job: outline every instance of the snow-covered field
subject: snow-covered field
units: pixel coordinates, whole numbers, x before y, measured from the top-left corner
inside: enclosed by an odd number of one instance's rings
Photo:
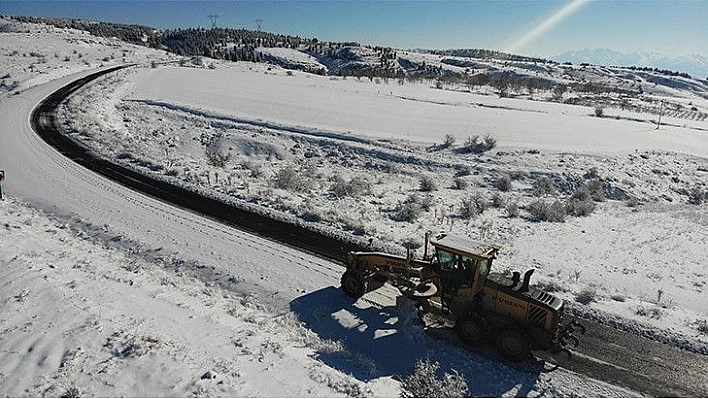
[[[0,98],[3,118],[32,106],[26,103],[51,89],[38,84],[81,70],[97,67],[115,51],[114,63],[139,62],[142,66],[106,77],[71,98],[62,115],[66,130],[113,159],[194,189],[317,229],[362,240],[372,236],[378,245],[395,247],[430,230],[442,230],[503,244],[497,270],[537,268],[534,280],[572,303],[580,292],[593,292],[594,301],[576,311],[611,319],[639,332],[659,328],[665,338],[677,333],[698,347],[706,346],[706,275],[708,208],[687,203],[692,187],[706,188],[708,169],[708,122],[667,117],[661,129],[654,131],[653,116],[606,108],[605,112],[621,119],[594,118],[592,108],[574,106],[434,89],[428,84],[391,84],[309,75],[260,64],[215,62],[215,69],[149,65],[171,59],[164,53],[63,30],[5,22],[0,38],[0,65],[18,84]],[[411,372],[416,358],[428,357],[464,375],[474,396],[626,396],[634,393],[561,370],[546,373],[540,365],[510,366],[423,335],[404,305],[347,301],[336,288],[341,268],[328,263],[170,208],[65,164],[34,138],[26,125],[1,126],[0,167],[11,171],[5,189],[9,199],[1,204],[0,279],[0,391],[6,396],[61,396],[75,388],[87,396],[397,396],[400,378]],[[587,217],[567,217],[565,223],[533,222],[522,208],[519,217],[509,217],[505,206],[490,207],[472,219],[460,217],[462,200],[474,196],[524,206],[536,200],[529,192],[539,175],[553,179],[558,193],[545,197],[566,200],[580,184],[600,178],[608,198]],[[456,152],[468,136],[492,134],[498,146],[482,156]],[[56,167],[82,183],[75,188],[51,186]],[[401,210],[414,201],[418,206],[412,222],[402,221]],[[498,191],[496,180],[507,175],[513,179],[510,191]],[[230,155],[224,167],[207,158],[207,152]],[[42,64],[29,69],[30,51],[44,54]],[[422,176],[432,177],[436,190],[420,191]],[[450,148],[439,148],[445,133],[458,138]],[[21,159],[37,159],[30,165],[5,165]]]

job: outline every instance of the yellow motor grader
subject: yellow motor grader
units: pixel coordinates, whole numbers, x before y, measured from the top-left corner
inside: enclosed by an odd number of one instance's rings
[[[372,279],[381,282],[388,282],[399,289],[402,294],[417,301],[423,311],[436,309],[447,318],[453,321],[455,333],[463,343],[473,346],[492,341],[502,356],[509,361],[521,361],[527,358],[533,350],[540,349],[571,354],[564,348],[569,344],[578,346],[578,340],[573,334],[577,331],[584,334],[586,329],[575,320],[562,324],[564,301],[550,294],[528,286],[533,269],[527,271],[522,278],[517,271],[510,277],[490,272],[492,263],[501,247],[493,244],[485,245],[458,237],[442,234],[432,237],[429,232],[425,237],[425,243],[423,259],[412,259],[410,248],[405,257],[381,252],[348,252],[346,262],[347,269],[341,279],[342,290],[355,300],[365,294]],[[430,245],[434,248],[431,254],[427,253]]]

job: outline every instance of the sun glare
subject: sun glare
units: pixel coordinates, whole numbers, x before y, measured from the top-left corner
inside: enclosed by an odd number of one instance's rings
[[[529,43],[537,39],[557,24],[570,16],[581,8],[591,0],[574,0],[556,12],[539,25],[526,34],[506,49],[506,53],[513,53],[521,49]]]

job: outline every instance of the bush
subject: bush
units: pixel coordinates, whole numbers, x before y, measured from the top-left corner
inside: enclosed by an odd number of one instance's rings
[[[420,180],[420,191],[427,192],[438,190],[434,180],[429,176],[422,176]]]
[[[539,176],[535,181],[532,186],[532,191],[533,195],[538,197],[546,195],[551,195],[555,194],[556,189],[554,183],[549,177],[545,176]]]
[[[594,179],[587,183],[587,188],[592,199],[593,200],[599,202],[605,201],[604,184],[600,179]]]
[[[527,209],[530,215],[535,219],[539,221],[558,222],[564,222],[566,214],[566,209],[564,205],[558,201],[550,202],[541,200],[537,200],[528,205]]]
[[[507,192],[511,190],[512,188],[512,180],[510,176],[505,174],[497,178],[496,182],[495,183],[496,188],[500,190],[500,191]]]
[[[519,217],[520,213],[519,207],[517,203],[515,202],[511,202],[506,205],[505,209],[509,218],[514,218]]]
[[[659,320],[662,316],[663,312],[662,311],[659,307],[655,307],[649,308],[643,306],[639,306],[636,310],[635,312],[637,315],[647,317],[651,319],[655,319]]]
[[[276,173],[274,181],[274,186],[277,188],[289,190],[294,191],[302,191],[308,189],[309,185],[306,179],[301,176],[295,169],[290,166],[283,168]]]
[[[470,153],[479,154],[483,153],[492,149],[496,146],[496,139],[495,139],[489,135],[485,135],[484,139],[480,141],[479,134],[474,136],[470,136],[466,141],[460,152],[465,153]]]
[[[604,107],[602,106],[596,106],[594,112],[596,117],[603,117],[604,113]]]
[[[205,151],[208,163],[213,166],[222,168],[226,166],[227,162],[231,159],[231,155],[225,148],[223,141],[219,139],[207,146],[206,151]]]
[[[571,197],[571,200],[584,201],[590,201],[592,197],[590,191],[586,185],[583,185],[575,191]]]
[[[448,148],[455,144],[456,139],[455,136],[454,136],[450,134],[445,134],[443,141],[442,147],[444,148]]]
[[[433,205],[434,205],[434,197],[431,195],[424,195],[423,197],[419,199],[419,203],[422,210],[426,211],[430,211],[431,210]]]
[[[463,198],[461,203],[460,214],[461,217],[468,219],[479,215],[481,212],[473,198],[469,197],[467,198]]]
[[[697,330],[701,333],[705,335],[708,335],[708,322],[704,319],[698,319],[692,324],[694,324]]]
[[[420,397],[435,398],[466,397],[469,391],[467,383],[464,377],[455,371],[454,374],[443,373],[445,375],[439,376],[440,363],[425,359],[421,359],[416,364],[414,372],[401,380],[401,397],[408,398],[416,398]]]
[[[478,215],[484,212],[489,207],[489,203],[487,201],[482,195],[481,193],[477,192],[472,195],[468,197],[463,199],[461,204],[460,215],[464,218],[470,218]]]
[[[460,177],[455,177],[454,180],[453,188],[460,190],[467,189],[470,185],[468,181]]]
[[[596,292],[594,289],[590,288],[585,288],[579,293],[575,296],[575,301],[584,305],[588,305],[592,302],[596,301]]]
[[[582,200],[572,198],[566,202],[566,211],[567,215],[574,216],[588,216],[594,211],[596,206],[595,203],[588,199]]]
[[[694,186],[689,192],[688,197],[689,195],[689,203],[692,204],[697,205],[701,205],[706,197],[706,195],[699,186]]]
[[[504,198],[500,193],[496,192],[492,195],[491,205],[495,208],[503,208],[506,203]]]
[[[364,179],[357,177],[353,178],[347,182],[342,178],[336,175],[333,179],[331,190],[337,197],[341,198],[354,196],[355,197],[368,193],[371,189],[371,185]]]
[[[408,197],[404,202],[398,204],[391,218],[396,221],[409,222],[415,222],[423,211],[423,208],[420,203],[420,199],[417,195],[413,194]]]
[[[635,208],[639,206],[640,204],[640,202],[638,198],[633,196],[627,200],[627,206],[631,208]]]
[[[250,171],[250,177],[254,178],[258,178],[263,176],[264,174],[263,169],[260,164],[250,161],[246,161],[241,163],[241,167],[245,169]]]

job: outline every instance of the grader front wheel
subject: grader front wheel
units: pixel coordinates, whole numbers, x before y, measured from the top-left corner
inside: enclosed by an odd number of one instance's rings
[[[360,298],[367,290],[367,281],[364,276],[360,273],[355,272],[351,271],[346,271],[341,279],[341,286],[343,291],[351,298],[356,299]]]

